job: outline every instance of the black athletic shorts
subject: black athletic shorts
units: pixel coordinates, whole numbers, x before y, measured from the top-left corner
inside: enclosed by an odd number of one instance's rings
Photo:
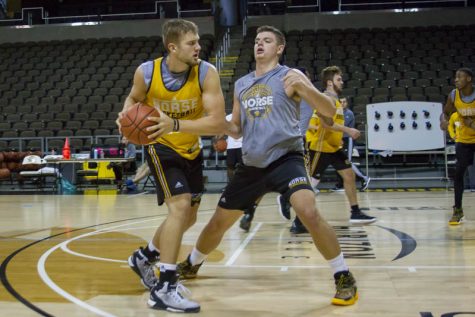
[[[167,146],[158,143],[147,146],[146,157],[152,174],[155,180],[157,192],[158,204],[162,205],[165,199],[173,196],[185,193],[191,193],[193,201],[199,201],[204,189],[203,180],[203,156],[202,151],[194,160],[189,160],[184,158]]]
[[[278,192],[288,199],[291,194],[301,189],[307,189],[312,190],[304,163],[303,153],[294,152],[296,153],[289,153],[278,159],[265,168],[260,168],[243,165],[238,165],[233,178],[227,186],[222,194],[218,204],[221,208],[242,210],[253,205],[258,198],[269,192]]]
[[[242,149],[240,148],[235,148],[231,149],[227,149],[226,154],[226,159],[227,167],[230,168],[234,168],[238,165],[236,164],[242,164]]]
[[[310,175],[315,178],[319,179],[328,166],[332,165],[337,171],[352,168],[351,163],[348,159],[347,154],[340,148],[337,152],[331,153],[317,152],[309,149],[310,161]]]

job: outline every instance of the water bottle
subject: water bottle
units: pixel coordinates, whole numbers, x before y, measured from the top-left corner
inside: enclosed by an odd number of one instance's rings
[[[96,159],[98,158],[98,150],[95,148],[93,151],[93,158]]]
[[[105,151],[102,149],[101,148],[100,154],[100,158],[103,159],[105,158]]]

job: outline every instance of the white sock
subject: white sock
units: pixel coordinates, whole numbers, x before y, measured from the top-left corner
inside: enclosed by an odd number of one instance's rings
[[[194,247],[191,253],[189,258],[190,262],[192,265],[196,265],[201,263],[206,259],[207,255],[204,254],[197,250],[196,247]]]
[[[319,183],[319,179],[317,179],[313,177],[310,178],[311,182],[311,186],[314,188],[316,188],[317,187]]]
[[[333,259],[329,260],[328,261],[334,272],[335,273],[343,271],[349,271],[349,269],[345,262],[344,258],[343,253],[340,253],[338,256]]]
[[[176,271],[176,269],[177,265],[175,264],[160,263],[160,272],[171,271]]]
[[[152,241],[150,241],[148,245],[148,249],[151,251],[155,251],[159,253],[160,253],[159,249],[155,247]]]

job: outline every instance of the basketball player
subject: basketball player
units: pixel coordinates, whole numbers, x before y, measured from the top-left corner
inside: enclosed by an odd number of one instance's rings
[[[454,188],[455,204],[453,207],[453,214],[449,221],[449,225],[459,225],[464,219],[464,215],[462,206],[462,202],[464,187],[464,175],[467,167],[473,163],[473,159],[475,152],[475,92],[472,81],[473,77],[473,73],[471,69],[467,68],[461,68],[456,71],[455,78],[455,88],[448,96],[447,101],[440,119],[441,123],[440,125],[443,130],[447,130],[448,120],[452,113],[457,112],[460,118],[459,137],[456,146],[456,165],[454,179]]]
[[[343,133],[343,149],[346,153],[349,161],[351,162],[352,168],[355,174],[356,179],[358,179],[361,184],[360,191],[364,191],[368,188],[371,178],[367,176],[352,162],[353,144],[353,140],[347,133]],[[344,124],[346,127],[355,128],[355,119],[354,114],[348,106],[348,101],[346,97],[343,97],[339,99],[342,106],[344,114]],[[344,191],[343,180],[337,172],[337,177],[338,181],[333,191]]]
[[[112,168],[115,176],[115,180],[118,189],[122,189],[123,173],[124,171],[129,172],[133,172],[137,170],[136,163],[134,159],[133,161],[129,161],[125,163],[111,163],[107,166],[107,170],[108,169]],[[121,139],[121,144],[125,147],[125,151],[124,158],[131,159],[136,157],[136,146],[130,142],[124,135]]]
[[[334,231],[322,217],[316,207],[315,196],[307,176],[303,155],[303,143],[299,127],[299,103],[303,99],[322,115],[331,118],[335,112],[335,107],[330,99],[316,89],[308,78],[301,72],[278,64],[279,58],[285,47],[285,36],[277,29],[271,26],[261,26],[257,31],[254,48],[256,67],[255,71],[239,79],[235,84],[232,121],[227,123],[227,134],[236,138],[242,136],[243,165],[238,166],[237,171],[220,198],[216,212],[200,234],[196,245],[186,260],[178,265],[178,271],[183,278],[194,278],[205,257],[218,246],[225,233],[240,217],[244,208],[266,193],[275,191],[289,198],[292,206],[310,232],[314,242],[318,249],[333,269],[336,286],[336,293],[331,303],[337,305],[353,305],[358,297],[355,281],[346,264]]]
[[[309,124],[309,128],[306,135],[310,159],[310,175],[319,180],[322,174],[330,164],[333,166],[343,179],[344,186],[346,195],[351,207],[350,223],[370,223],[376,221],[376,218],[367,215],[361,211],[358,205],[355,181],[355,176],[350,162],[342,148],[343,133],[347,133],[352,139],[358,138],[360,134],[358,130],[344,126],[344,120],[343,109],[338,97],[342,90],[343,86],[342,71],[336,66],[331,66],[324,69],[321,74],[322,79],[325,90],[325,94],[332,99],[336,106],[336,112],[330,125],[329,120],[315,111]],[[297,217],[293,226],[299,226],[299,220]]]
[[[223,132],[225,123],[224,100],[217,71],[212,65],[199,59],[200,50],[198,28],[194,23],[179,18],[165,22],[162,28],[163,42],[168,52],[167,56],[141,64],[136,71],[131,91],[125,102],[123,113],[136,102],[143,102],[157,109],[161,116],[149,118],[157,124],[146,129],[152,132],[149,136],[151,144],[147,148],[146,155],[149,167],[155,179],[159,206],[165,202],[168,208],[168,216],[157,230],[152,240],[145,246],[135,251],[128,259],[129,266],[140,276],[142,283],[152,291],[148,303],[151,308],[182,312],[196,312],[200,310],[200,305],[179,294],[184,286],[177,284],[176,261],[184,232],[194,223],[203,190],[202,155],[198,135],[215,135]],[[160,273],[158,284],[153,271],[153,263],[159,261]]]

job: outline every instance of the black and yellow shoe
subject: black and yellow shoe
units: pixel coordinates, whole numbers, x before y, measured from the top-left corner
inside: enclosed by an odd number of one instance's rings
[[[196,265],[192,265],[190,261],[188,256],[186,260],[182,262],[180,262],[177,266],[177,275],[178,273],[180,279],[193,279],[197,277],[197,273],[202,264],[202,263]]]
[[[358,294],[357,289],[356,282],[352,274],[348,270],[343,272],[338,272],[334,275],[336,287],[336,292],[332,300],[332,304],[340,306],[346,306],[355,304],[358,299]]]
[[[463,208],[456,208],[454,205],[453,210],[453,214],[449,221],[449,225],[459,225],[463,222],[464,218]]]

